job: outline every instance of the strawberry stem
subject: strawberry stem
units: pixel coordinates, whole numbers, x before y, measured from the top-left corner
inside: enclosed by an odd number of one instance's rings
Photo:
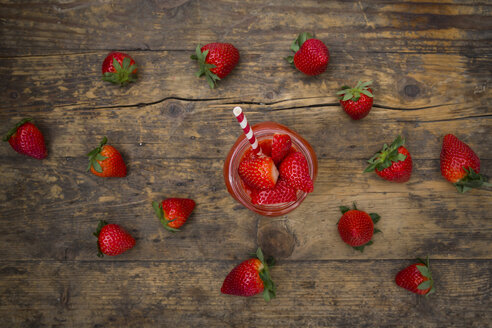
[[[417,260],[423,264],[424,265],[417,265],[416,267],[422,275],[429,279],[416,286],[420,290],[425,290],[430,288],[429,292],[425,293],[426,297],[431,294],[435,292],[434,284],[431,271],[430,269],[430,265],[429,256],[427,256],[426,260],[425,260],[418,258]]]
[[[398,152],[398,148],[405,144],[405,139],[398,135],[397,137],[390,146],[384,144],[382,149],[378,152],[371,158],[368,161],[369,165],[367,167],[363,172],[370,172],[376,170],[381,171],[391,166],[393,162],[404,161],[407,156]]]
[[[479,173],[475,172],[474,168],[468,167],[469,168],[463,167],[463,169],[467,174],[460,180],[454,184],[459,192],[463,193],[474,188],[479,188],[483,186],[488,187],[492,187],[492,184],[488,183],[488,177]]]
[[[173,232],[181,231],[179,229],[173,228],[168,225],[171,222],[175,221],[177,219],[169,220],[166,218],[165,217],[164,212],[162,208],[162,204],[154,201],[152,202],[152,206],[156,215],[159,219],[166,230]]]
[[[100,220],[97,227],[96,232],[93,233],[93,235],[97,238],[99,238],[100,233],[103,227],[109,223],[103,220]],[[99,243],[99,239],[97,242],[98,249],[98,253],[97,256],[99,257],[103,257],[104,255],[101,250]]]
[[[300,49],[306,40],[314,38],[313,37],[313,35],[307,32],[303,32],[302,34],[301,32],[293,42],[290,47],[294,54]],[[288,56],[284,58],[287,62],[293,65],[294,65],[294,56]]]
[[[87,172],[88,171],[93,167],[97,172],[102,173],[102,168],[99,162],[97,161],[102,161],[108,158],[100,154],[101,150],[102,152],[102,147],[106,144],[108,140],[106,136],[105,136],[98,147],[97,147],[91,151],[85,156],[89,156],[89,164],[87,168]]]
[[[18,128],[28,122],[33,122],[33,119],[31,118],[25,118],[21,120],[12,128],[12,129],[8,131],[7,136],[6,134],[3,138],[3,141],[8,141],[12,135],[13,135],[17,132]]]
[[[373,80],[365,82],[360,81],[359,80],[357,84],[354,88],[350,88],[349,86],[342,86],[341,90],[336,93],[339,97],[340,100],[345,101],[351,100],[355,102],[359,100],[361,94],[363,94],[367,96],[372,98],[373,94],[368,90],[368,87],[372,84]]]
[[[202,77],[200,76],[205,75],[207,82],[212,90],[215,86],[216,82],[221,79],[215,74],[211,72],[211,69],[217,67],[214,65],[206,62],[206,58],[210,50],[201,51],[201,46],[197,45],[195,52],[195,54],[190,56],[191,59],[198,61],[199,65],[199,71],[195,73],[197,77]]]
[[[308,32],[302,32],[304,33],[300,33],[296,39],[295,39],[291,45],[291,49],[295,54],[301,48],[305,41],[306,41],[313,38],[313,35]]]
[[[369,241],[365,244],[360,246],[353,246],[354,249],[360,251],[362,254],[365,247],[373,244],[373,241],[371,240]]]
[[[263,269],[259,270],[259,275],[263,282],[264,286],[263,297],[266,301],[270,301],[271,299],[276,297],[276,287],[274,283],[271,278],[268,265],[267,262],[264,257],[263,253],[260,247],[258,247],[256,254],[257,258],[260,260],[263,265]],[[270,259],[269,258],[270,263],[275,260],[272,259],[274,258]]]
[[[116,58],[113,57],[113,66],[116,72],[108,72],[104,73],[102,79],[105,81],[111,82],[123,86],[131,82],[135,82],[137,78],[135,73],[132,72],[137,68],[136,64],[131,64],[131,60],[129,57],[125,57],[122,62],[122,65],[120,65]]]

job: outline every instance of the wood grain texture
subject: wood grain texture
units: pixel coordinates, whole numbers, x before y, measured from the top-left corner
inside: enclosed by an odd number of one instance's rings
[[[4,55],[55,53],[106,49],[179,50],[192,50],[189,45],[212,40],[226,40],[236,44],[241,50],[246,48],[271,51],[285,48],[301,30],[311,30],[315,27],[317,36],[327,40],[329,47],[357,48],[365,52],[433,52],[483,54],[490,50],[490,43],[483,42],[491,38],[491,4],[485,1],[477,3],[472,0],[446,3],[413,1],[302,1],[247,1],[240,4],[236,1],[188,1],[184,0],[135,2],[130,0],[85,2],[81,1],[28,1],[2,0],[2,24],[5,30],[0,46]]]
[[[6,327],[404,327],[488,327],[492,319],[491,285],[492,277],[492,190],[474,190],[462,195],[440,175],[439,156],[443,135],[452,132],[472,147],[481,159],[482,173],[492,177],[492,110],[491,74],[492,2],[468,0],[452,1],[179,1],[28,1],[0,0],[0,133],[4,133],[22,117],[32,116],[46,137],[49,158],[40,161],[21,156],[4,143],[0,149],[0,324]],[[244,108],[251,124],[271,120],[292,128],[312,144],[320,165],[314,192],[293,212],[275,219],[258,216],[236,203],[223,186],[222,168],[227,152],[241,132],[230,110],[238,104]],[[279,286],[278,297],[267,305],[258,297],[247,299],[220,295],[220,286],[226,274],[258,246],[280,260],[271,273]],[[240,50],[241,61],[231,74],[210,91],[205,81],[194,76],[197,66],[189,57],[198,43],[231,42]],[[405,137],[414,162],[412,178],[406,185],[385,182],[373,173],[362,173],[367,159],[399,134]],[[336,229],[340,206],[354,202],[362,209],[382,215],[373,244],[361,254],[342,243]],[[306,77],[283,61],[294,38],[301,31],[312,31],[329,46],[331,56],[328,71],[317,77]],[[430,255],[438,293],[427,299],[413,295],[394,285],[394,275],[415,257]],[[85,172],[88,152],[105,136],[122,152],[130,173],[123,179],[102,179]],[[361,80],[374,79],[375,106],[362,121],[351,121],[339,106],[335,93],[340,86]],[[138,240],[135,248],[119,257],[96,259],[96,239],[92,234],[100,218],[120,224]],[[172,234],[162,229],[149,203],[170,196],[194,198],[198,205],[181,233]],[[111,49],[129,52],[139,64],[139,81],[124,89],[101,82],[100,64]]]
[[[199,79],[194,75],[199,66],[188,57],[194,52],[194,45],[187,51],[134,51],[130,53],[139,65],[139,81],[127,88],[112,86],[101,80],[101,64],[108,51],[101,51],[79,54],[36,56],[23,56],[0,58],[0,74],[9,76],[9,79],[0,81],[4,101],[0,105],[3,110],[49,111],[55,106],[61,109],[87,109],[133,107],[162,102],[169,99],[224,101],[228,103],[242,103],[256,105],[266,104],[276,108],[299,106],[320,106],[337,103],[336,92],[343,84],[356,84],[359,79],[374,79],[375,107],[390,109],[422,109],[449,106],[454,109],[473,106],[483,115],[491,96],[489,84],[490,70],[485,68],[489,59],[470,57],[466,54],[410,54],[378,53],[367,55],[358,49],[331,47],[331,57],[327,72],[317,77],[306,76],[292,68],[282,57],[289,55],[291,41],[272,51],[242,50],[240,63],[228,77],[219,82],[217,89],[211,90],[203,78]]]
[[[389,326],[414,327],[418,325],[429,327],[485,327],[492,318],[490,311],[491,277],[492,266],[490,261],[431,261],[436,282],[437,294],[432,298],[418,297],[396,286],[394,276],[399,270],[413,262],[406,260],[376,261],[285,261],[272,268],[271,274],[277,285],[277,297],[266,306],[260,296],[245,298],[219,294],[223,278],[237,261],[138,261],[116,262],[104,260],[99,262],[71,261],[19,262],[0,265],[0,325],[5,326],[19,326],[134,327],[176,326],[247,327],[276,326],[281,327],[364,327]],[[19,309],[15,314],[9,313],[11,307]],[[244,250],[241,256],[248,256]]]

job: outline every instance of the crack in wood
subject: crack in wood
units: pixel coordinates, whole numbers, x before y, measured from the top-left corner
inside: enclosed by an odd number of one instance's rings
[[[205,98],[201,99],[170,96],[152,102],[138,103],[136,104],[122,105],[100,106],[94,107],[74,108],[74,110],[106,109],[127,108],[131,108],[136,107],[140,108],[155,105],[170,100],[175,100],[193,102],[204,102],[225,100],[231,98]],[[316,97],[309,97],[307,98],[301,98],[287,99],[278,101],[270,102],[244,101],[226,103],[224,104],[233,106],[244,105],[271,106],[283,102],[308,100]],[[443,104],[412,108],[395,107],[377,104],[373,104],[373,108],[377,108],[401,111],[412,111],[428,109],[453,105],[457,105],[459,103],[450,103],[446,104]],[[312,104],[303,106],[296,106],[267,109],[271,111],[279,111],[304,108],[314,108],[336,106],[340,106],[339,102],[331,102],[327,103]]]
[[[426,123],[431,123],[444,122],[453,121],[470,119],[487,118],[492,118],[492,114],[483,114],[485,115],[470,116],[455,118],[443,119],[439,120],[419,121],[415,121],[401,120],[397,119],[394,121],[401,123],[419,123],[417,124]]]

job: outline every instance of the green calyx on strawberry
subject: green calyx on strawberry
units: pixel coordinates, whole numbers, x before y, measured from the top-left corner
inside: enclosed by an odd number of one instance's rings
[[[153,201],[152,206],[154,210],[157,217],[158,217],[165,229],[172,232],[176,232],[180,231],[179,229],[168,226],[170,222],[174,222],[178,218],[175,218],[171,220],[167,220],[165,217],[164,210],[163,212],[162,206],[160,203]]]
[[[263,282],[264,286],[263,297],[266,301],[270,301],[271,299],[276,297],[276,287],[270,275],[269,269],[269,265],[271,266],[275,265],[272,257],[271,261],[265,261],[263,253],[259,246],[256,253],[256,257],[260,260],[263,265],[263,269],[260,269],[259,274],[260,277]]]
[[[187,198],[178,198],[174,197],[164,199],[161,203],[153,202],[152,205],[157,216],[166,229],[173,232],[179,231],[178,229],[187,221],[194,209],[196,205],[195,201],[191,199]]]
[[[474,188],[479,188],[483,186],[490,187],[492,186],[492,184],[488,183],[488,178],[480,173],[480,160],[477,154],[465,143],[452,134],[448,134],[444,137],[440,157],[440,163],[441,173],[443,177],[455,185],[458,191],[462,193]]]
[[[96,232],[93,233],[93,235],[97,238],[99,238],[99,236],[103,227],[109,224],[105,221],[104,220],[100,220],[97,227]],[[103,257],[104,255],[101,249],[99,242],[97,243],[98,247],[98,252],[97,256],[99,257]]]
[[[290,49],[294,51],[294,56],[290,56],[285,59],[296,67],[300,71],[307,75],[312,76],[319,75],[326,71],[329,60],[329,51],[325,44],[320,40],[313,37],[310,33],[305,32],[300,34],[294,41]]]
[[[343,241],[356,250],[363,252],[365,247],[373,244],[372,238],[375,233],[382,232],[373,226],[380,220],[380,216],[376,213],[368,213],[358,210],[354,201],[352,210],[346,206],[339,206],[340,210],[343,214],[337,223],[339,233]]]
[[[373,98],[373,93],[372,95],[371,91],[367,88],[372,84],[373,80],[365,82],[359,81],[357,84],[354,88],[350,88],[349,86],[342,86],[341,90],[336,93],[339,97],[340,100],[345,101],[351,100],[355,102],[358,101],[361,96],[361,94],[363,94],[369,97]]]
[[[31,118],[25,118],[20,121],[10,130],[8,132],[3,138],[3,141],[7,142],[10,138],[13,135],[17,132],[18,128],[28,122],[33,122],[33,119]]]
[[[270,276],[269,267],[274,265],[274,261],[273,258],[269,258],[266,262],[261,248],[257,248],[256,254],[255,258],[251,258],[242,262],[231,270],[224,280],[221,289],[221,293],[229,295],[248,297],[262,293],[265,300],[268,301],[276,297],[276,287]]]
[[[110,65],[107,63],[103,64],[103,75],[102,79],[109,82],[123,86],[129,83],[137,80],[136,74],[137,66],[133,60],[128,55],[124,54],[117,53],[117,55],[112,54],[107,56],[111,56],[110,60],[112,64],[112,68],[105,69],[105,64]],[[121,65],[117,58],[122,57]]]
[[[295,39],[291,45],[291,50],[295,53],[297,53],[305,42],[309,39],[313,39],[313,35],[308,32],[304,32],[299,34],[297,38]],[[289,56],[285,58],[290,64],[294,65],[294,56]]]
[[[376,169],[381,171],[391,166],[395,162],[404,161],[407,157],[407,156],[398,152],[398,149],[405,144],[405,139],[400,136],[398,136],[389,147],[386,143],[380,152],[376,153],[372,158],[368,160],[369,166],[363,172],[371,172]]]
[[[479,173],[475,172],[475,170],[471,167],[463,167],[464,172],[466,172],[465,176],[458,181],[454,183],[457,189],[461,193],[465,193],[465,192],[474,188],[479,188],[483,186],[488,187],[492,187],[492,183],[488,183],[488,177]]]
[[[106,136],[105,136],[98,147],[94,149],[85,156],[89,156],[89,164],[87,168],[87,172],[90,171],[90,170],[92,166],[96,172],[102,173],[103,171],[101,166],[97,160],[102,161],[106,159],[108,157],[106,157],[101,154],[100,154],[104,145],[106,144],[108,140]]]
[[[434,282],[432,277],[432,273],[430,269],[430,263],[428,255],[427,258],[424,260],[420,258],[416,259],[424,265],[417,265],[417,268],[422,275],[424,277],[428,279],[417,286],[417,289],[423,291],[424,291],[428,289],[430,290],[425,294],[427,296],[435,292]]]
[[[205,75],[207,82],[211,88],[215,88],[216,81],[220,80],[220,77],[210,71],[217,66],[206,62],[207,54],[208,56],[209,51],[208,49],[202,52],[201,50],[201,46],[197,45],[195,52],[197,52],[189,57],[192,59],[198,61],[199,65],[199,71],[195,73],[197,77],[202,77],[200,76]]]
[[[414,293],[427,296],[435,292],[434,283],[431,272],[429,262],[428,256],[426,260],[421,259],[417,259],[418,263],[415,263],[399,271],[395,277],[395,281],[397,285]]]

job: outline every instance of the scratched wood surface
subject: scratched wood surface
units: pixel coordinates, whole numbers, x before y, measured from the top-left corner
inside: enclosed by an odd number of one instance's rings
[[[439,175],[439,154],[443,135],[453,133],[470,145],[481,159],[483,173],[492,177],[492,122],[491,99],[492,3],[488,1],[194,1],[0,1],[0,128],[2,135],[22,117],[32,116],[45,136],[50,154],[43,162],[21,156],[4,143],[0,152],[0,327],[359,327],[488,327],[492,319],[492,192],[483,188],[461,195]],[[221,172],[225,156],[240,132],[230,109],[241,104],[252,123],[272,120],[291,127],[308,140],[318,155],[319,172],[314,191],[295,212],[274,219],[261,217],[240,206],[227,194]],[[238,298],[219,294],[224,275],[259,246],[279,260],[271,273],[278,286],[278,298],[266,305],[260,297]],[[366,159],[398,134],[405,136],[415,164],[412,179],[406,184],[391,184],[363,171]],[[205,81],[195,78],[196,65],[189,58],[196,45],[216,41],[231,42],[239,49],[242,59],[232,74],[211,91]],[[361,209],[381,214],[374,243],[362,255],[342,243],[337,233],[338,207],[355,201]],[[289,45],[300,31],[312,31],[329,46],[331,57],[328,71],[317,77],[303,76],[281,59],[289,54]],[[102,179],[86,173],[86,153],[104,136],[122,152],[130,172],[125,179]],[[394,285],[394,275],[415,257],[430,255],[438,293],[428,298],[417,297]],[[356,123],[342,112],[334,93],[342,84],[352,84],[361,79],[374,79],[375,106],[368,117]],[[98,259],[93,231],[101,218],[121,225],[137,238],[137,247],[119,257]],[[171,196],[192,198],[199,204],[181,233],[168,234],[154,216],[149,202]],[[100,81],[100,64],[109,50],[124,50],[134,57],[140,68],[139,82],[124,89]]]

